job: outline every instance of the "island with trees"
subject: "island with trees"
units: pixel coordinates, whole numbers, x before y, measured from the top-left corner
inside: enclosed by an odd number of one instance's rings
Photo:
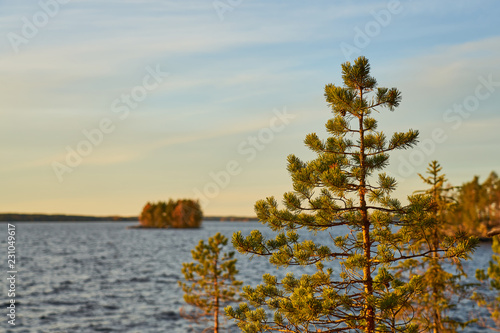
[[[160,201],[156,203],[152,203],[148,202],[144,207],[139,217],[139,225],[135,228],[198,228],[201,226],[203,218],[203,213],[198,201],[187,199],[174,200],[170,199],[168,202]]]

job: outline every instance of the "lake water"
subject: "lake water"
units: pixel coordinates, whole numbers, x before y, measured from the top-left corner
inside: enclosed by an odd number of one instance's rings
[[[194,230],[153,230],[125,229],[130,223],[105,222],[101,223],[16,223],[16,327],[7,324],[8,289],[7,272],[7,223],[0,223],[0,250],[5,260],[1,261],[2,280],[0,287],[2,306],[0,332],[44,332],[58,333],[81,332],[152,332],[173,333],[200,332],[191,323],[179,316],[179,308],[184,305],[181,291],[177,284],[182,276],[181,271],[182,263],[192,261],[190,250],[194,248],[200,239],[206,239],[218,231],[230,238],[234,231],[242,230],[244,235],[257,228],[267,234],[271,234],[270,230],[256,222],[237,223],[203,222],[203,228]],[[262,274],[275,270],[264,257],[251,259],[238,255],[239,279],[252,286],[260,283]],[[472,277],[476,268],[486,268],[491,254],[491,243],[483,243],[473,256],[473,260],[466,262],[465,267]],[[472,302],[465,300],[452,315],[470,319],[485,312],[474,307]],[[474,325],[465,332],[489,332]],[[301,267],[294,269],[297,274],[313,272]],[[282,276],[290,270],[281,269],[277,275]]]

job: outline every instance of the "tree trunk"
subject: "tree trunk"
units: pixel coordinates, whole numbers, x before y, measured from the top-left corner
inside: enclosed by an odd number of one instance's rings
[[[373,294],[373,283],[371,273],[371,251],[370,228],[370,223],[368,217],[368,211],[365,197],[366,195],[366,175],[364,143],[363,111],[361,109],[361,113],[359,117],[360,152],[360,164],[361,174],[359,194],[362,223],[364,256],[366,261],[363,271],[364,287],[365,292],[368,296]],[[366,322],[365,333],[371,333],[375,332],[375,313],[373,308],[370,304],[365,304],[365,318]],[[360,100],[364,97],[360,88]]]
[[[217,261],[216,259],[214,266],[214,283],[215,297],[214,302],[215,300],[214,313],[214,333],[218,333],[219,321],[218,316],[219,318],[219,290],[218,286],[217,265]]]
[[[438,324],[439,318],[437,310],[434,310],[433,316],[434,318],[433,317],[434,324],[433,333],[438,333],[440,332],[438,328]]]
[[[219,324],[218,319],[218,314],[219,310],[218,303],[218,297],[216,297],[216,304],[214,312],[214,333],[218,333],[218,328]]]

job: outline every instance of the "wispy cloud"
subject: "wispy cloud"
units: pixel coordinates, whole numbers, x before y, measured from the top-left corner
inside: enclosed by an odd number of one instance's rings
[[[322,95],[325,83],[340,83],[340,63],[345,61],[338,44],[354,39],[355,27],[363,28],[373,18],[373,12],[386,8],[387,1],[334,2],[330,1],[244,1],[221,22],[210,1],[144,0],[72,0],[17,54],[11,48],[7,38],[0,38],[0,116],[0,135],[3,157],[0,169],[7,175],[2,185],[5,193],[17,193],[19,204],[0,196],[0,200],[21,208],[24,203],[34,210],[57,210],[61,198],[69,197],[65,203],[85,197],[88,205],[98,209],[101,201],[95,200],[97,187],[103,197],[121,185],[130,172],[150,180],[177,178],[174,194],[168,185],[162,195],[188,194],[195,183],[185,184],[192,176],[185,166],[196,167],[196,175],[208,175],[209,168],[234,158],[238,143],[267,125],[271,110],[286,105],[301,117],[283,135],[294,138],[293,142],[279,137],[242,178],[240,185],[213,206],[222,210],[226,202],[251,215],[252,203],[244,202],[270,194],[262,192],[289,184],[284,166],[281,174],[269,176],[270,164],[283,167],[273,161],[291,152],[303,151],[302,137],[310,131],[324,132],[324,122],[330,114]],[[394,85],[403,90],[403,106],[386,123],[390,129],[413,126],[423,130],[443,125],[442,113],[454,103],[462,101],[475,87],[478,76],[492,74],[497,79],[500,44],[496,1],[486,0],[479,5],[469,1],[426,1],[400,2],[405,9],[363,50],[370,60],[381,85]],[[52,161],[64,160],[67,146],[74,147],[85,138],[81,130],[95,128],[104,117],[112,119],[116,127],[84,160],[68,182],[58,186],[50,166]],[[145,67],[157,64],[170,73],[166,81],[122,122],[111,108],[112,102],[142,82]],[[483,145],[484,137],[477,134],[487,132],[491,142],[499,136],[491,128],[500,102],[496,94],[482,104],[454,135],[473,145]],[[29,19],[40,8],[38,2],[0,2],[0,35],[21,32],[23,15]],[[136,178],[128,193],[123,192],[119,202],[142,202],[144,195],[153,196],[140,178]],[[455,149],[450,141],[441,147],[443,163],[454,160],[446,148]],[[21,177],[25,188],[33,188],[32,194],[21,193],[17,186]],[[105,206],[109,213],[121,213],[123,206]],[[38,197],[49,186],[53,196],[46,200]],[[78,193],[79,198],[68,196],[70,192]],[[200,155],[207,160],[200,164]],[[168,163],[173,158],[180,163]]]

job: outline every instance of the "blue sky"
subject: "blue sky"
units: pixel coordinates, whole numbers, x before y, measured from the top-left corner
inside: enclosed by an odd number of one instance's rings
[[[323,96],[325,83],[341,84],[340,65],[361,55],[367,56],[380,86],[397,87],[403,92],[403,103],[395,112],[384,111],[379,114],[379,127],[388,133],[414,128],[421,131],[421,144],[412,151],[394,152],[388,172],[400,181],[396,196],[403,199],[423,186],[416,173],[424,173],[428,162],[438,159],[452,184],[458,185],[478,175],[484,180],[492,169],[500,172],[500,65],[500,26],[498,19],[500,4],[494,1],[259,1],[255,0],[143,1],[42,0],[38,2],[0,1],[0,101],[1,171],[0,212],[138,215],[146,201],[200,197],[207,215],[252,215],[255,201],[273,195],[278,198],[292,187],[286,168],[286,156],[292,153],[308,161],[314,155],[304,147],[303,138],[313,131],[325,138],[324,124],[331,115]]]

